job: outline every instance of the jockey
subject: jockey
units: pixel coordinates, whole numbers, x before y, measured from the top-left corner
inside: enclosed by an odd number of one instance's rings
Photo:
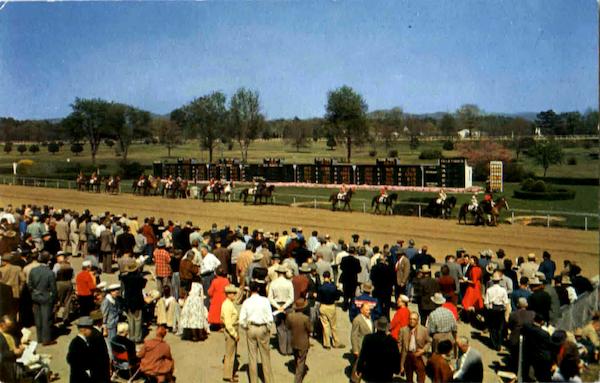
[[[338,199],[340,200],[344,199],[345,196],[347,192],[347,188],[345,184],[342,184],[339,191],[338,195]]]
[[[114,176],[111,175],[108,180],[108,185],[111,186],[113,185],[114,181]]]
[[[382,202],[388,197],[387,192],[387,187],[385,186],[383,186],[380,190],[379,202],[381,203]]]
[[[97,180],[97,173],[95,172],[93,172],[90,178],[90,184],[95,184]]]
[[[142,187],[144,183],[145,179],[145,178],[144,174],[141,174],[138,179],[137,185],[140,187]]]
[[[172,174],[171,176],[170,174],[167,180],[166,185],[167,189],[171,189],[173,185],[174,181]]]
[[[212,191],[214,187],[216,182],[214,177],[213,177],[209,180],[209,184],[207,190],[209,192],[211,192]]]
[[[489,203],[491,208],[493,208],[495,205],[495,201],[494,203],[493,198],[491,194],[492,193],[486,193],[485,197],[484,198],[485,202]]]
[[[443,188],[439,190],[438,197],[437,199],[436,202],[438,205],[443,205],[445,200],[446,200],[447,196]]]
[[[476,194],[473,194],[471,198],[470,204],[468,208],[469,211],[475,211],[478,207],[478,202]]]

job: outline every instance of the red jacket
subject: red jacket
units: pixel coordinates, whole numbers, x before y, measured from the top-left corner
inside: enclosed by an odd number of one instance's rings
[[[76,279],[76,291],[77,295],[82,296],[91,296],[96,287],[95,279],[91,272],[86,270],[83,270],[77,274]]]

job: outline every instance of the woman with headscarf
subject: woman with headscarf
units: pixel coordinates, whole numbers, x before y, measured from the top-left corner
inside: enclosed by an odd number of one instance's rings
[[[197,282],[193,282],[191,286],[191,291],[186,299],[181,312],[181,326],[183,330],[182,340],[202,341],[206,339],[208,331],[207,310],[204,304],[204,292],[201,284]]]

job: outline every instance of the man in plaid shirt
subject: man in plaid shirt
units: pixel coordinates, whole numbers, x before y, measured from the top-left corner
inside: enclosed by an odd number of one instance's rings
[[[170,281],[172,273],[170,265],[171,256],[169,252],[165,249],[165,243],[162,239],[158,242],[158,246],[156,250],[154,250],[153,256],[155,264],[155,271],[157,282],[158,291],[162,294],[163,288],[166,284],[170,286]]]
[[[441,293],[435,293],[433,297],[430,298],[433,303],[438,307],[429,314],[426,325],[432,338],[432,351],[437,353],[437,346],[441,341],[446,340],[451,341],[454,347],[457,331],[457,322],[452,312],[448,309],[442,306],[446,301]]]

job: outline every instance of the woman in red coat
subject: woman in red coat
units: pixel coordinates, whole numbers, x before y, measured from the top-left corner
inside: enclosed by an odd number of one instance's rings
[[[222,324],[221,319],[221,308],[222,304],[226,298],[225,289],[229,282],[223,269],[220,266],[217,270],[217,276],[213,280],[208,290],[208,294],[210,298],[210,305],[208,315],[208,321],[210,325],[218,327]]]
[[[479,311],[484,307],[481,286],[482,271],[479,265],[478,258],[475,256],[470,256],[470,266],[467,272],[466,279],[467,286],[465,294],[462,301],[463,309],[469,311]]]
[[[397,341],[399,333],[402,328],[408,326],[409,322],[410,311],[407,306],[409,302],[409,298],[405,295],[400,295],[397,302],[397,310],[391,322],[390,329],[390,335]]]

